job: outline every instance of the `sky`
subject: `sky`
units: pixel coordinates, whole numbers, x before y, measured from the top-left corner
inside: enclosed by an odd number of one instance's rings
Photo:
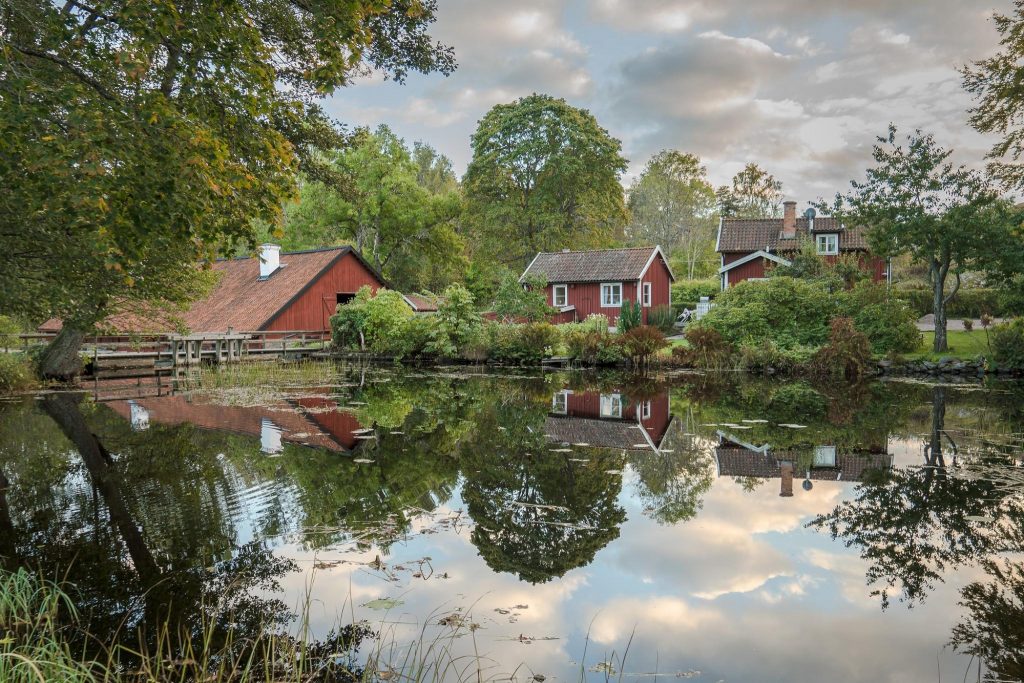
[[[600,124],[621,142],[630,167],[622,181],[627,187],[651,156],[664,148],[699,154],[714,185],[724,184],[747,162],[756,162],[782,181],[786,197],[802,203],[842,191],[870,165],[871,145],[891,122],[907,132],[917,127],[935,134],[941,144],[955,149],[959,162],[980,165],[992,141],[974,132],[966,122],[972,98],[963,90],[957,67],[995,52],[998,38],[991,16],[994,10],[1009,12],[1010,0],[440,0],[431,35],[455,49],[459,67],[451,76],[413,74],[401,85],[373,73],[328,100],[327,111],[344,124],[375,126],[384,122],[409,142],[422,139],[449,157],[460,176],[471,158],[470,137],[479,119],[493,106],[535,92],[553,95],[592,112]]]

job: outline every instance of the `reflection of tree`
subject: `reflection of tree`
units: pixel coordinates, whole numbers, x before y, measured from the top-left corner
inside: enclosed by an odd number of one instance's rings
[[[696,440],[692,434],[681,435],[682,423],[690,421],[678,418],[672,425],[666,441],[667,450],[654,453],[649,451],[633,452],[629,458],[630,464],[638,476],[638,495],[643,503],[645,513],[660,523],[673,524],[693,518],[701,508],[703,496],[710,488],[714,478],[714,465],[712,455],[706,445]]]
[[[860,548],[862,556],[869,561],[868,582],[882,586],[877,592],[887,606],[890,589],[900,588],[903,599],[912,602],[922,600],[947,568],[985,557],[1004,548],[1005,535],[999,530],[1005,525],[1016,526],[1024,519],[1024,510],[1017,501],[1006,497],[991,480],[955,476],[948,471],[947,450],[952,442],[944,431],[945,393],[941,386],[933,390],[931,435],[925,448],[925,463],[923,467],[895,469],[858,487],[856,499],[843,502],[832,511],[813,520],[811,525],[828,530],[834,538],[842,538],[847,545]]]
[[[961,605],[969,612],[954,629],[951,642],[957,649],[984,661],[988,669],[985,680],[1000,681],[1024,681],[1024,567],[1018,562],[985,560],[982,564],[990,578],[989,582],[972,582],[963,589]]]
[[[616,503],[621,487],[622,458],[600,449],[574,449],[573,453],[552,453],[542,430],[551,395],[543,394],[540,400],[527,404],[506,397],[480,416],[475,434],[463,447],[464,499],[476,525],[471,539],[491,569],[517,574],[523,581],[542,583],[591,562],[597,552],[617,536],[626,512]],[[573,458],[590,460],[576,463]]]

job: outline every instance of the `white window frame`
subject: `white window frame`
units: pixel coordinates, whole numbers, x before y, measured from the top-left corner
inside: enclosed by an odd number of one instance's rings
[[[555,307],[566,307],[568,304],[568,286],[564,284],[555,284],[552,289],[552,305]],[[559,294],[561,294],[562,302],[559,304]]]
[[[652,299],[652,284],[648,282],[642,283],[642,295],[643,307],[651,307]]]
[[[652,410],[652,406],[651,401],[643,401],[641,409],[641,419],[644,420],[650,419]]]
[[[566,389],[553,394],[551,412],[553,413],[565,415],[568,411],[568,396],[569,392]]]
[[[600,287],[601,305],[602,308],[620,308],[623,300],[623,287],[621,282],[615,282],[613,283],[601,283]],[[606,290],[609,294],[614,291],[617,291],[617,301],[612,302],[610,296],[606,298]]]
[[[621,419],[622,415],[622,399],[620,394],[600,394],[600,418],[610,418]]]
[[[838,255],[839,251],[839,237],[838,233],[820,233],[815,236],[816,247],[818,255]]]
[[[820,445],[815,448],[813,463],[813,467],[835,467],[837,460],[837,450],[835,445]]]

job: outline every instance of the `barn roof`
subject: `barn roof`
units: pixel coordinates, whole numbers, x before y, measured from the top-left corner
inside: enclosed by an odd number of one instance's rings
[[[179,316],[192,333],[223,332],[230,328],[239,331],[257,331],[267,325],[340,259],[351,252],[382,284],[386,284],[379,274],[350,246],[342,246],[284,253],[280,254],[280,267],[265,279],[260,279],[260,261],[258,257],[246,257],[216,260],[211,268],[220,275],[213,290],[205,299],[194,302],[187,311]],[[112,329],[123,332],[152,332],[167,331],[167,322],[163,320],[151,320],[139,314],[113,314],[106,322]],[[62,321],[53,318],[37,328],[42,332],[59,331]]]
[[[814,220],[814,227],[811,231],[808,218],[798,218],[796,222],[796,239],[782,239],[783,218],[743,219],[722,219],[717,248],[718,252],[751,252],[759,250],[774,251],[796,251],[799,247],[801,237],[807,237],[819,233],[839,233],[839,251],[867,251],[868,245],[864,227],[844,228],[837,219],[829,217],[819,217]]]
[[[640,279],[648,267],[658,255],[664,258],[659,246],[653,246],[631,248],[583,251],[539,252],[519,280],[524,281],[529,277],[540,277],[551,283],[636,281]]]

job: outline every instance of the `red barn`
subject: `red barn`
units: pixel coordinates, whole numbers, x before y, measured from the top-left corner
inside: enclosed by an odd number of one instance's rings
[[[846,228],[834,217],[815,217],[813,210],[809,210],[801,219],[796,217],[796,202],[788,201],[784,203],[783,218],[739,219],[721,219],[716,247],[721,257],[720,277],[723,290],[745,280],[765,278],[771,263],[785,265],[790,263],[787,257],[798,251],[804,240],[811,240],[818,254],[833,262],[842,254],[853,254],[863,267],[870,271],[875,282],[887,280],[889,275],[886,261],[870,254],[863,227]]]
[[[670,305],[670,287],[674,277],[659,246],[607,250],[547,252],[538,253],[519,279],[524,283],[535,277],[548,282],[545,289],[548,304],[559,310],[558,322],[580,321],[592,314],[601,314],[607,317],[611,326],[615,327],[622,301],[641,302],[643,322],[647,322],[651,307]]]
[[[326,332],[330,330],[329,319],[338,305],[351,299],[362,286],[369,286],[374,291],[385,286],[384,279],[349,246],[281,253],[277,245],[262,245],[260,257],[222,259],[215,262],[212,269],[219,274],[217,285],[205,299],[195,302],[181,317],[191,333],[225,333],[229,328],[237,332],[276,331]],[[168,322],[150,320],[133,313],[116,315],[108,319],[108,326],[118,333],[168,332]],[[53,319],[40,326],[40,332],[59,332],[61,321]]]

